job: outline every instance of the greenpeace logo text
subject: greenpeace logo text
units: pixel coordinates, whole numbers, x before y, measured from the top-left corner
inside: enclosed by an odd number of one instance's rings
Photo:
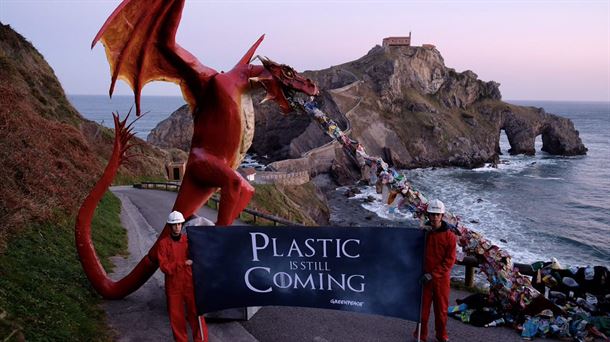
[[[330,302],[331,304],[346,305],[362,307],[364,303],[365,302],[348,300],[336,299],[331,299]]]

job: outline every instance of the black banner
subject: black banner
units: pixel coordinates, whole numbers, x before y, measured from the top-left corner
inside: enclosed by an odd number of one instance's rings
[[[423,230],[410,228],[338,227],[279,227],[273,228],[253,227],[188,227],[187,232],[193,266],[196,305],[199,314],[237,307],[277,305],[313,307],[376,314],[401,318],[419,322],[422,286],[419,281],[423,272],[423,261],[425,236]]]

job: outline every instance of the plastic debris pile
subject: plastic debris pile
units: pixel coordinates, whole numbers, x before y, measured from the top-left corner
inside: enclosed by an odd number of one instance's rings
[[[533,286],[529,277],[521,274],[513,264],[509,253],[486,239],[480,234],[464,226],[458,216],[447,212],[443,218],[458,236],[458,245],[463,249],[458,255],[458,260],[462,261],[465,254],[475,256],[479,262],[481,272],[485,274],[490,286],[486,302],[492,303],[482,314],[468,309],[459,310],[453,307],[454,315],[459,314],[461,320],[469,322],[485,320],[476,316],[487,317],[489,326],[501,325],[510,322],[522,330],[525,337],[532,334],[533,326],[537,327],[536,333],[530,337],[544,334],[555,336],[584,336],[588,333],[593,334],[590,319],[576,320],[573,315],[566,318],[567,308],[561,309],[546,298]],[[337,124],[316,106],[314,102],[302,102],[302,108],[319,126],[326,134],[341,144],[344,150],[359,166],[363,172],[368,169],[371,182],[376,184],[378,192],[385,189],[388,195],[384,197],[384,202],[389,205],[393,204],[399,196],[397,207],[407,208],[420,222],[420,226],[425,229],[426,211],[428,201],[425,196],[411,185],[404,175],[391,168],[379,157],[368,155],[364,147],[360,143],[344,134]],[[537,316],[549,308],[562,315],[542,318]],[[527,318],[521,314],[525,312],[532,312],[532,316]],[[521,327],[519,322],[525,322]],[[582,331],[588,332],[583,335]]]
[[[499,307],[495,301],[487,295],[477,294],[457,301],[458,305],[449,307],[448,312],[450,316],[469,324],[487,327],[508,324],[521,331],[522,339],[531,340],[537,337],[548,337],[581,341],[597,338],[608,341],[610,333],[610,274],[607,268],[600,266],[563,269],[555,261],[548,263],[538,262],[531,265],[538,271],[532,284],[549,298],[550,302],[535,300],[526,310],[511,312]]]
[[[533,263],[532,267],[536,272],[532,284],[564,312],[552,316],[540,317],[528,317],[524,325],[522,336],[529,338],[536,336],[572,337],[577,340],[582,340],[589,337],[597,337],[607,340],[610,335],[610,272],[606,267],[600,266],[574,267],[564,268],[556,260],[547,263],[539,262]],[[549,320],[551,324],[547,329]],[[562,322],[564,329],[556,329],[562,327]],[[538,330],[533,329],[537,326]]]

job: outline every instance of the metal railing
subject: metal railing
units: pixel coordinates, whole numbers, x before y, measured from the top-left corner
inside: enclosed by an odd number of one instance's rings
[[[298,226],[303,226],[302,224],[284,219],[273,215],[263,213],[246,207],[240,214],[240,220],[243,213],[246,213],[253,217],[251,223],[256,224],[258,220],[263,219],[273,224],[273,226],[283,225]],[[136,188],[145,189],[156,189],[177,191],[180,187],[180,183],[162,182],[143,182],[132,185]],[[206,205],[211,208],[218,209],[218,204],[220,200],[218,195],[214,195],[207,201]]]
[[[166,182],[143,182],[141,183],[137,183],[133,185],[134,188],[145,189],[151,189],[172,190],[177,191],[180,187],[180,183]]]
[[[276,216],[263,213],[249,208],[245,208],[240,215],[241,220],[241,214],[246,213],[252,216],[252,223],[255,224],[257,223],[257,218],[261,218],[266,220],[272,222],[274,226],[282,225],[291,226],[303,226],[302,224],[284,219]],[[219,196],[215,195],[208,200],[207,206],[211,207],[210,202],[215,203],[213,209],[218,209],[218,204],[220,201]]]

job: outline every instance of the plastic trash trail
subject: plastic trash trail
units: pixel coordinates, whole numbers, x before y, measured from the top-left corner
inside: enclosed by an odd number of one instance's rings
[[[444,219],[458,236],[458,243],[464,253],[459,253],[458,259],[466,254],[476,256],[480,263],[480,269],[486,276],[490,284],[490,299],[500,305],[507,310],[518,310],[523,309],[531,303],[534,298],[539,296],[540,292],[533,288],[529,278],[519,273],[518,269],[514,267],[509,253],[487,240],[480,234],[464,226],[458,216],[447,212]],[[426,197],[409,183],[404,175],[391,168],[379,157],[369,155],[363,145],[346,135],[337,124],[316,106],[314,102],[302,102],[302,108],[319,126],[326,134],[341,144],[345,152],[363,169],[370,168],[370,176],[390,191],[386,202],[391,205],[394,201],[399,200],[398,207],[405,207],[414,214],[415,218],[419,219],[423,228],[428,201]]]
[[[597,305],[597,297],[587,293],[585,299],[581,298],[561,306],[536,290],[528,277],[521,274],[513,264],[510,254],[485,238],[479,233],[468,228],[462,224],[460,217],[447,212],[443,218],[458,237],[458,244],[462,250],[458,255],[458,260],[462,260],[465,254],[475,256],[479,262],[480,270],[485,274],[490,285],[489,294],[484,301],[494,308],[484,308],[496,313],[483,312],[491,320],[482,326],[487,327],[499,326],[509,323],[514,325],[521,333],[522,338],[530,340],[537,336],[545,337],[550,336],[562,338],[570,337],[578,341],[594,337],[609,340],[603,332],[610,333],[610,316],[598,313],[605,310]],[[369,155],[363,145],[346,135],[335,122],[311,102],[299,102],[302,108],[328,136],[339,142],[350,159],[361,168],[363,176],[368,176],[371,182],[384,189],[383,203],[390,205],[389,210],[394,210],[398,207],[406,207],[419,222],[423,229],[430,228],[424,225],[428,201],[426,197],[409,183],[404,175],[391,168],[379,157]],[[602,287],[607,286],[609,272],[605,267],[598,266],[563,270],[575,274],[582,271],[585,280],[593,283],[598,280]],[[538,271],[538,276],[534,278],[536,286],[544,285],[544,289],[552,288],[554,278],[551,270],[561,270],[555,259],[552,264],[544,267],[542,261],[532,265],[533,269]],[[463,304],[449,307],[449,315],[468,323],[476,311]],[[603,296],[604,305],[610,305],[610,293],[607,289],[595,294]],[[570,276],[562,277],[563,282],[575,289],[579,286]],[[518,322],[514,319],[521,316]],[[398,200],[398,206],[393,205]]]

